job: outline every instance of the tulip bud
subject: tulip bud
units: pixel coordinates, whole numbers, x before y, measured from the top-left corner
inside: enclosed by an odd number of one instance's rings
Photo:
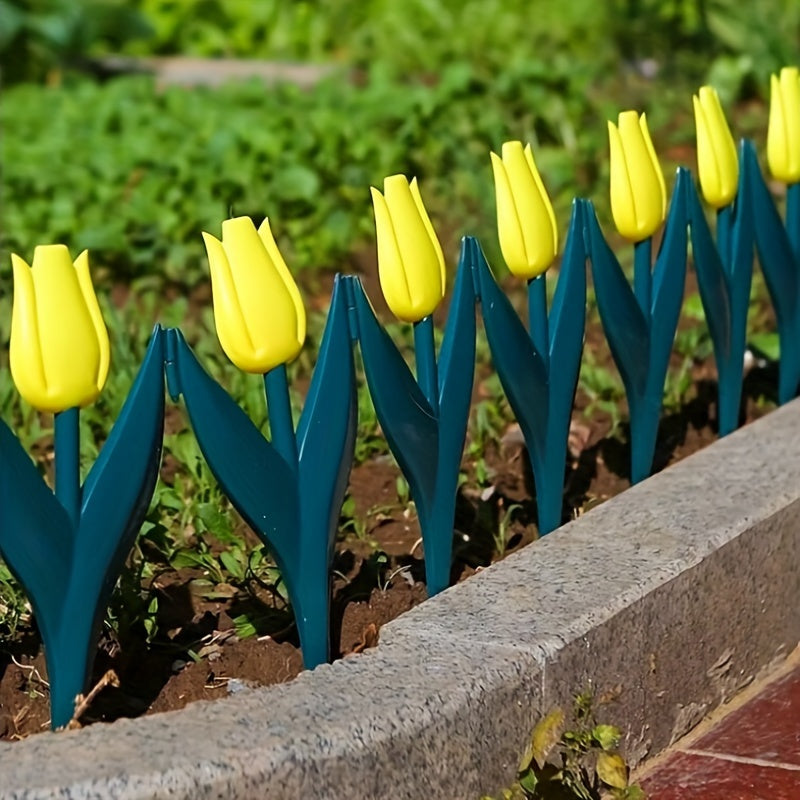
[[[381,286],[388,306],[399,319],[409,322],[416,322],[432,313],[444,296],[445,282],[445,270],[443,253],[419,193],[416,178],[409,183],[403,174],[385,178],[383,196],[375,187],[371,189],[376,223],[379,275]]]
[[[618,127],[609,121],[608,125],[610,144],[610,193],[612,214],[617,228],[624,237],[634,242],[642,241],[652,235],[664,221],[666,214],[666,192],[664,180],[652,143],[644,114],[640,116],[633,110],[619,113]]]
[[[35,248],[32,268],[18,255],[12,255],[14,286],[10,344],[10,366],[13,379],[22,397],[37,409],[55,413],[89,404],[97,398],[107,378],[110,356],[109,340],[92,284],[89,268],[88,254],[85,250],[73,263],[66,245],[48,245]]]
[[[299,291],[278,249],[266,218],[257,231],[249,216],[225,220],[222,225],[222,241],[207,233],[203,233],[209,261],[212,283],[212,296],[217,334],[223,349],[232,362],[243,371],[262,374],[295,358],[302,348],[306,331],[306,317]]]
[[[556,223],[552,206],[534,161],[530,144],[523,149],[521,142],[505,142],[502,147],[502,158],[491,152],[496,194],[497,220],[501,251],[509,269],[515,276],[526,279],[532,279],[543,273],[552,263],[557,252],[558,238]]]
[[[767,142],[767,157],[771,173],[777,179],[786,183],[795,183],[800,181],[800,74],[796,67],[784,67],[779,76],[771,75],[771,95]]]
[[[721,106],[716,90],[709,86],[703,86],[693,98],[697,140],[697,156],[699,177],[702,193],[709,205],[718,209],[731,203],[736,194],[738,181],[738,162],[735,144]]]

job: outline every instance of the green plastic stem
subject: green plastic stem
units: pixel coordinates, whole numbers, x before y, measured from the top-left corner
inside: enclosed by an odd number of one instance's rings
[[[797,396],[800,377],[800,282],[796,285],[796,298],[793,306],[794,312],[783,324],[788,330],[785,334],[781,332],[780,345],[779,393],[779,403],[784,404]],[[797,270],[800,259],[800,182],[787,185],[786,212],[784,226],[795,263],[787,268]]]
[[[565,439],[563,446],[560,441],[553,441],[553,446],[546,451],[544,459],[537,458],[531,453],[530,455],[534,476],[539,534],[542,536],[558,528],[562,523],[563,500],[567,453],[567,445]]]
[[[730,204],[717,210],[717,248],[722,262],[726,270],[730,275],[732,250],[732,204]]]
[[[728,364],[721,362],[718,368],[718,433],[720,437],[725,436],[737,429],[739,420],[743,374],[743,365],[738,367],[732,363]]]
[[[81,493],[80,478],[79,410],[77,406],[55,414],[55,495],[67,513],[74,530],[77,530],[80,519]]]
[[[528,297],[529,327],[531,340],[547,366],[549,360],[549,339],[545,272],[541,275],[528,281]]]
[[[631,485],[638,483],[649,477],[651,473],[656,445],[661,411],[661,398],[647,395],[629,398],[630,412],[631,470]]]
[[[743,376],[743,354],[738,347],[731,347],[731,356],[726,360],[718,358],[718,434],[723,437],[738,428]],[[726,274],[730,277],[732,273],[733,204],[729,204],[717,210],[717,249]]]
[[[652,236],[634,244],[634,294],[643,315],[649,327],[651,316],[652,292]]]
[[[296,475],[298,460],[297,446],[291,409],[286,369],[285,365],[281,364],[271,370],[264,375],[264,379],[272,443],[278,453]]]
[[[788,184],[787,191],[786,214],[785,226],[789,241],[796,260],[800,261],[800,183]]]
[[[414,324],[414,335],[417,381],[435,416],[438,416],[439,407],[438,394],[439,396],[438,380],[434,338],[434,329],[432,317],[429,315]]]

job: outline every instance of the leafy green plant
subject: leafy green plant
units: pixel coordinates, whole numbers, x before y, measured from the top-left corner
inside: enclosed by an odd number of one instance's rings
[[[150,35],[152,31],[144,16],[121,0],[0,0],[0,69],[3,73],[4,82],[11,83],[22,80],[41,80],[57,70],[80,65],[88,50],[96,48],[117,50],[132,40]]]
[[[498,507],[499,517],[495,534],[494,535],[494,549],[497,556],[502,557],[505,552],[508,540],[508,536],[515,513],[524,507],[520,504],[516,503],[504,508],[500,503]]]
[[[29,626],[31,619],[31,609],[26,597],[6,566],[0,560],[0,643],[13,641],[17,637],[18,629]]]
[[[677,368],[670,369],[667,374],[664,387],[663,407],[666,412],[678,412],[685,403],[693,385],[692,368],[694,362],[691,356],[685,356]]]
[[[579,389],[588,397],[589,402],[584,409],[584,416],[590,418],[598,410],[607,413],[611,419],[613,433],[621,421],[620,403],[625,396],[623,386],[616,372],[611,370],[606,364],[600,362],[596,353],[588,347],[585,348],[579,376]]]
[[[357,371],[358,379],[357,388],[358,420],[358,430],[356,438],[354,461],[356,465],[364,463],[374,456],[388,453],[388,447],[385,440],[381,434],[380,427],[373,404],[363,377],[363,369]]]
[[[352,531],[358,539],[364,539],[366,536],[366,528],[365,521],[357,517],[356,510],[356,504],[352,494],[348,493],[345,497],[341,508],[339,526],[340,533],[344,533]]]
[[[603,128],[588,124],[599,116],[587,88],[590,71],[577,71],[567,62],[532,64],[520,58],[497,70],[481,71],[467,60],[450,62],[435,81],[408,82],[375,63],[368,68],[363,86],[356,86],[339,73],[306,90],[284,84],[265,91],[261,83],[231,84],[223,90],[171,88],[160,90],[146,77],[122,78],[100,85],[85,81],[58,87],[17,86],[5,91],[0,117],[5,133],[2,141],[4,213],[0,250],[28,252],[42,240],[61,241],[76,250],[87,247],[113,278],[127,280],[146,273],[190,286],[206,278],[200,230],[216,233],[221,220],[233,213],[272,218],[282,251],[295,269],[331,267],[364,246],[373,233],[368,186],[399,170],[418,177],[430,186],[431,214],[443,221],[443,228],[487,233],[493,210],[485,186],[488,175],[487,145],[514,133],[537,142],[541,169],[550,171],[556,208],[565,212],[578,178],[578,189],[589,190],[597,177],[596,159]],[[39,164],[59,162],[60,170],[42,170]],[[450,241],[448,262],[454,262],[456,241]],[[545,111],[534,120],[530,112],[534,107]],[[8,261],[0,256],[0,275]]]
[[[142,550],[142,538],[135,543],[133,551],[120,575],[119,581],[115,591],[112,595],[105,619],[106,628],[117,642],[124,641],[135,634],[140,625],[147,643],[152,643],[159,631],[158,620],[158,596],[151,585],[157,573],[156,567],[151,560],[147,559]],[[152,523],[146,522],[142,530],[147,531],[153,527]]]
[[[503,392],[498,376],[493,373],[480,383],[479,391],[482,398],[473,403],[468,438],[465,451],[468,462],[473,465],[475,483],[480,487],[486,486],[490,481],[490,473],[486,458],[491,449],[497,449],[508,426],[513,421],[513,414]],[[484,351],[477,349],[477,356],[479,363],[489,361],[488,349]]]
[[[594,713],[595,699],[591,693],[577,695],[574,707],[575,727],[565,731],[565,715],[562,709],[556,708],[545,716],[535,727],[528,745],[521,759],[516,783],[500,795],[501,800],[600,800],[605,797],[615,800],[646,800],[646,795],[638,785],[629,784],[627,763],[617,750],[621,736],[620,730],[612,725],[597,723]],[[493,800],[487,796],[482,800]]]

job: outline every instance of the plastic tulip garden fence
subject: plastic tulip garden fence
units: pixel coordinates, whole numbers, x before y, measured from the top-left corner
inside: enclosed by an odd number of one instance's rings
[[[217,334],[224,353],[242,371],[263,377],[270,433],[266,434],[207,370],[179,328],[157,326],[106,442],[89,468],[81,459],[82,411],[101,395],[113,355],[85,252],[73,260],[64,245],[37,246],[31,265],[13,255],[14,290],[9,357],[16,390],[53,427],[52,450],[34,460],[8,425],[0,422],[0,554],[28,599],[35,625],[8,646],[0,688],[0,735],[11,740],[36,731],[180,707],[193,699],[220,697],[242,685],[274,683],[376,643],[382,623],[664,466],[764,412],[773,397],[782,404],[797,395],[800,379],[800,80],[797,69],[787,68],[773,82],[766,157],[773,177],[787,185],[785,220],[774,203],[751,142],[736,148],[715,91],[704,86],[695,98],[699,183],[681,167],[669,193],[643,116],[628,110],[609,126],[612,215],[621,238],[632,244],[632,283],[602,228],[590,200],[576,199],[562,247],[551,203],[529,147],[509,141],[492,157],[500,247],[511,276],[501,287],[477,240],[466,235],[452,275],[416,183],[396,174],[373,192],[380,292],[372,275],[335,277],[315,367],[307,386],[291,387],[287,367],[303,349],[307,324],[304,302],[265,219],[258,229],[247,216],[225,221],[220,239],[205,233]],[[202,527],[186,519],[190,547],[162,571],[145,577],[126,567],[158,482],[171,482],[170,465],[161,463],[162,435],[184,419],[226,499],[240,516],[246,552],[215,524],[214,509],[205,508]],[[104,620],[120,574],[147,607],[138,638],[123,641]],[[373,412],[392,457],[360,458],[359,416]],[[781,358],[761,361],[753,332],[776,323]],[[388,333],[371,304],[381,295],[403,326]],[[258,624],[242,625],[238,609],[259,609]],[[752,274],[757,251],[770,301]],[[293,394],[305,395],[299,415],[291,408]],[[498,435],[475,453],[493,424]]]

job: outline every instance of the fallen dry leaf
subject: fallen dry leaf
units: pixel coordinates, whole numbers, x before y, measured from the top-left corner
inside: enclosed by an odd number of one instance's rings
[[[359,653],[366,649],[377,645],[379,636],[377,626],[373,623],[369,623],[366,627],[362,634],[361,639],[352,649],[352,653]]]

